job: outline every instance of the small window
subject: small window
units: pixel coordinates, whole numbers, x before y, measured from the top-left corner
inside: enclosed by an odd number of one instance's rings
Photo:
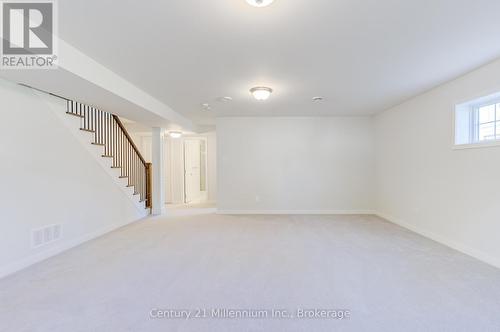
[[[455,127],[455,144],[458,145],[493,143],[500,142],[500,93],[481,98],[462,104],[456,106]]]

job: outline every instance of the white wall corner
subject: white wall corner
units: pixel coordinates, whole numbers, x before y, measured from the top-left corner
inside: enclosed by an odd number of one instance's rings
[[[468,246],[440,235],[434,233],[417,227],[405,221],[382,212],[375,212],[374,214],[379,217],[389,222],[404,228],[441,244],[471,257],[479,260],[497,268],[500,268],[500,259],[499,259],[481,251],[472,248]]]
[[[164,129],[162,128],[156,127],[152,129],[152,215],[162,215],[165,211],[165,179],[166,171],[165,173],[164,146]]]

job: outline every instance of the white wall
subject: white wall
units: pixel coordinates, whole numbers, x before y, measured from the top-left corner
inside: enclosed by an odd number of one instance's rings
[[[129,135],[141,154],[145,161],[149,163],[152,163],[152,136],[151,132],[147,133],[136,133],[132,131],[130,131],[129,126],[125,125],[126,128],[129,134]]]
[[[376,129],[377,208],[381,215],[392,221],[495,265],[500,266],[500,147],[454,150],[452,146],[453,142],[453,119],[454,105],[463,102],[500,91],[500,61],[496,61],[465,76],[437,88],[379,115],[375,117]]]
[[[213,203],[217,202],[217,139],[216,132],[209,132],[204,135],[207,140],[207,165],[208,197],[208,201]]]
[[[368,118],[328,117],[259,117],[255,118],[217,118],[218,188],[217,206],[220,213],[349,213],[368,212],[373,210],[373,188],[374,168],[372,119]]]
[[[30,89],[21,87],[0,79],[0,106],[2,118],[0,122],[0,182],[3,186],[0,195],[0,277],[128,223],[137,219],[139,214],[132,201],[71,133],[54,111],[65,112],[65,102],[53,97],[41,98]],[[51,224],[61,224],[63,236],[61,240],[37,249],[31,248],[31,230]]]
[[[183,139],[173,139],[167,136],[165,144],[165,150],[166,162],[165,162],[167,174],[166,179],[166,195],[167,203],[172,204],[182,204],[184,201],[184,174]]]

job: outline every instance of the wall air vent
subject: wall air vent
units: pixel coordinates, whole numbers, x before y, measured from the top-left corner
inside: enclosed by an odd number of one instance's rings
[[[61,229],[61,225],[57,224],[53,224],[55,225],[50,225],[42,227],[43,228],[33,229],[32,232],[31,242],[33,248],[37,248],[51,243],[56,241],[60,239],[62,235]]]

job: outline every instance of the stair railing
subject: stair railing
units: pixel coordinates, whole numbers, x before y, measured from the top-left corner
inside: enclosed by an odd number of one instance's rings
[[[104,153],[101,157],[108,158],[112,158],[112,168],[120,169],[120,178],[127,179],[127,187],[134,187],[134,195],[140,195],[140,201],[145,203],[146,208],[152,208],[151,191],[152,186],[151,178],[152,170],[151,163],[147,163],[144,159],[119,118],[115,115],[75,101],[67,100],[67,114],[79,117],[81,120],[80,130],[93,133],[94,137],[92,144],[102,146]]]

